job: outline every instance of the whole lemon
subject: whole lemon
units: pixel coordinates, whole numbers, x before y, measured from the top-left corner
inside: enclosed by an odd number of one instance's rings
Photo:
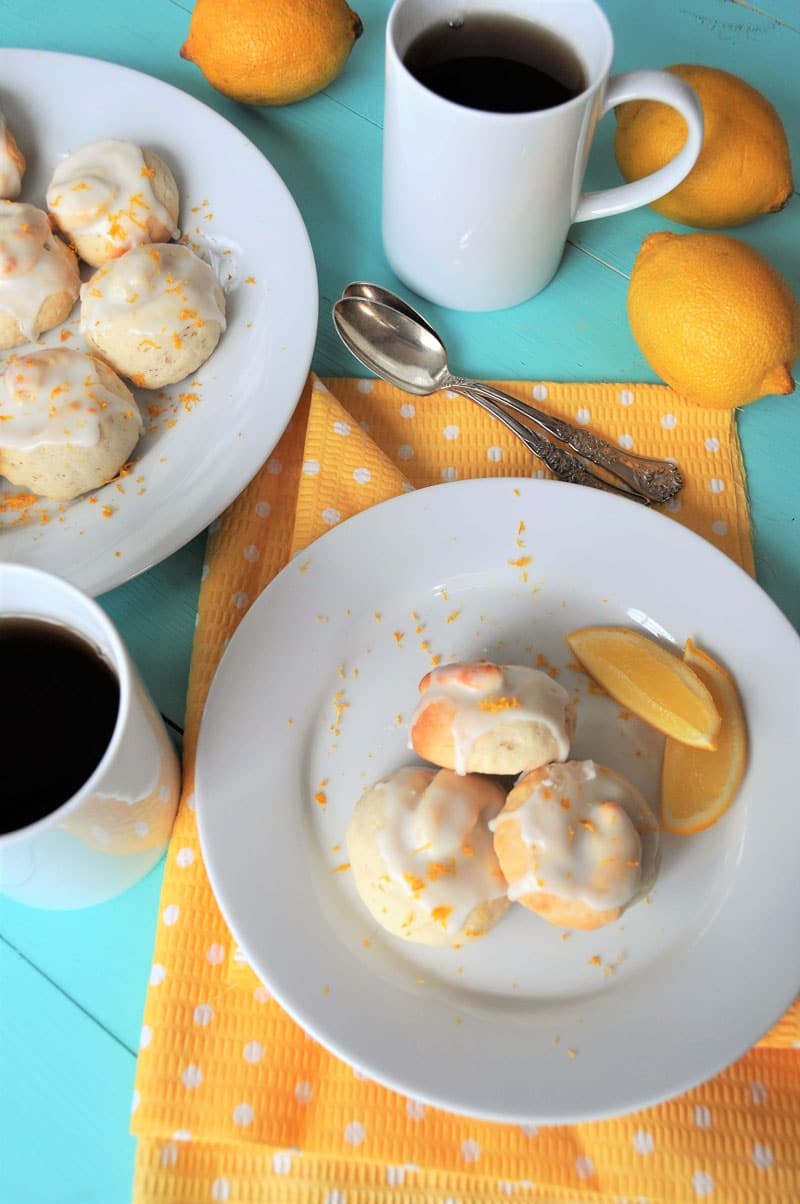
[[[301,100],[326,87],[342,70],[356,40],[364,30],[360,19],[343,0],[198,0],[191,15],[189,34],[179,54],[197,65],[214,88],[237,101],[257,105],[282,105]]]
[[[765,258],[738,238],[714,233],[675,234],[659,230],[643,240],[631,273],[627,304],[630,327],[637,344],[653,370],[674,389],[699,406],[724,409],[747,404],[767,394],[789,394],[795,388],[790,369],[800,353],[800,310],[789,284]]]
[[[774,107],[760,92],[740,78],[721,69],[683,63],[665,69],[687,82],[697,93],[704,113],[704,136],[701,151],[693,169],[677,187],[652,203],[652,208],[675,222],[705,228],[740,225],[762,214],[778,211],[788,202],[793,190],[791,161],[787,138],[780,118]],[[624,179],[634,181],[664,166],[683,146],[687,133],[686,121],[676,110],[659,101],[632,101],[619,107],[614,149],[617,162]]]

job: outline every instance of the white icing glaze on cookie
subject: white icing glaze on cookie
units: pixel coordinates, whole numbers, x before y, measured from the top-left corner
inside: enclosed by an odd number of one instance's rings
[[[43,445],[72,445],[93,448],[101,437],[101,417],[117,411],[136,422],[140,435],[143,431],[142,418],[135,404],[120,397],[101,384],[94,361],[83,353],[64,348],[54,348],[14,357],[0,380],[0,446],[27,452]]]

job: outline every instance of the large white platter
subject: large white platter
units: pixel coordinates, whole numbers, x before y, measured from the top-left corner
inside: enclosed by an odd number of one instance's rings
[[[216,266],[227,295],[229,327],[212,358],[191,377],[158,394],[134,389],[149,431],[134,453],[135,467],[119,491],[114,483],[97,492],[95,504],[83,498],[62,509],[45,501],[20,512],[0,507],[0,558],[22,562],[60,574],[93,595],[108,590],[166,558],[204,528],[236,497],[270,454],[290,418],[310,366],[317,321],[317,284],[313,255],[303,221],[284,183],[259,150],[234,126],[194,98],[147,75],[98,60],[44,51],[0,49],[0,105],[29,163],[20,198],[43,207],[47,183],[58,160],[87,140],[122,137],[154,149],[171,166],[181,191],[180,226],[196,250]],[[62,329],[73,332],[66,345],[82,350],[77,305],[68,324],[44,336],[43,343],[58,345]],[[2,500],[15,490],[0,478]]]
[[[616,1115],[663,1100],[715,1074],[746,1050],[788,1006],[800,985],[800,953],[795,930],[800,907],[797,717],[800,645],[796,632],[763,591],[727,557],[674,521],[612,496],[570,485],[530,480],[486,480],[443,485],[400,497],[342,524],[296,558],[255,602],[231,641],[212,685],[201,728],[197,769],[197,805],[203,851],[213,888],[232,932],[281,1004],[318,1040],[369,1075],[407,1095],[456,1111],[506,1121],[568,1122]],[[601,932],[569,936],[516,906],[487,937],[459,950],[428,950],[385,935],[362,907],[346,869],[345,832],[352,807],[366,785],[409,761],[406,723],[432,655],[553,665],[563,683],[580,696],[575,756],[590,756],[628,775],[656,804],[662,737],[597,693],[571,664],[564,634],[577,627],[601,623],[639,627],[679,650],[688,636],[729,667],[740,686],[749,725],[751,759],[733,808],[714,827],[691,838],[664,837],[662,870],[651,896]]]

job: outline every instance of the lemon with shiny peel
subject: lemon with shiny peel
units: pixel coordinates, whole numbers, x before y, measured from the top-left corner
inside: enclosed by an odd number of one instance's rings
[[[709,232],[681,234],[659,231],[644,238],[631,272],[627,303],[629,325],[638,346],[653,371],[689,401],[702,407],[726,409],[748,404],[765,395],[791,393],[795,386],[791,370],[800,350],[800,309],[788,282],[758,251],[735,237]]]
[[[597,626],[579,629],[566,636],[567,643],[577,659],[595,681],[617,702],[659,731],[682,743],[701,749],[714,749],[721,719],[710,690],[689,665],[655,641],[630,628]]]
[[[788,141],[781,119],[773,105],[746,81],[724,70],[694,64],[676,64],[665,69],[688,83],[698,95],[704,114],[704,138],[695,166],[678,186],[650,204],[656,211],[674,221],[701,228],[735,226],[783,208],[793,193],[792,166]],[[614,142],[615,157],[624,179],[634,181],[664,166],[680,151],[687,137],[686,121],[674,108],[655,100],[638,100],[626,103],[616,110],[618,122]]]
[[[191,16],[189,34],[179,54],[197,65],[211,85],[225,95],[242,103],[264,106],[283,105],[299,101],[323,89],[340,74],[363,27],[360,19],[343,0],[197,0]]]
[[[705,752],[668,738],[665,744],[661,781],[661,821],[665,830],[684,836],[709,828],[728,810],[740,785],[746,767],[748,743],[745,717],[735,682],[727,670],[688,640],[684,649],[683,663],[691,667],[708,689],[721,716],[721,722],[715,750]]]

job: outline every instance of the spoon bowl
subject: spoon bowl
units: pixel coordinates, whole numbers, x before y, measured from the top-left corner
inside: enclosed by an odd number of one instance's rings
[[[401,311],[365,297],[350,296],[338,301],[334,307],[334,323],[341,338],[350,351],[369,369],[406,392],[419,396],[427,395],[447,387],[450,375],[443,346],[431,329]]]

